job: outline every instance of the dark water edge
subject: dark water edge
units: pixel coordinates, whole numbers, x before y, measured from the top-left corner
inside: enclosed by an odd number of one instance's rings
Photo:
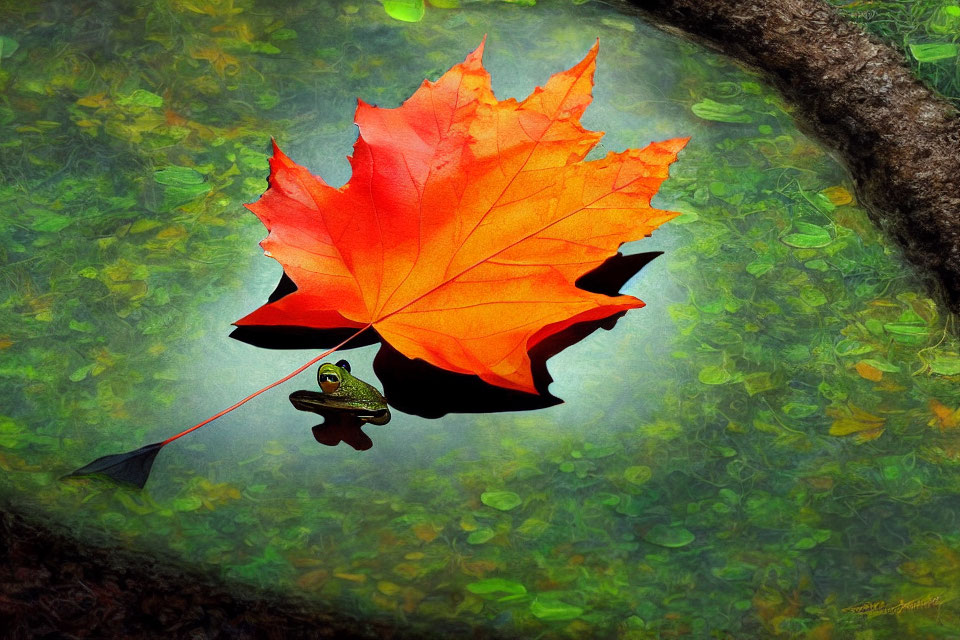
[[[956,195],[960,190],[960,120],[955,106],[924,86],[909,67],[902,53],[872,38],[820,0],[775,0],[747,3],[736,0],[666,0],[662,2],[632,0],[620,8],[629,13],[630,6],[656,24],[659,20],[763,73],[797,111],[797,126],[835,151],[850,170],[860,201],[866,205],[874,222],[900,244],[908,258],[927,273],[927,288],[953,311],[960,311],[960,209]]]
[[[12,640],[40,638],[189,638],[194,639],[305,638],[390,639],[457,637],[481,640],[497,640],[515,637],[458,624],[398,627],[396,623],[351,617],[347,611],[319,610],[315,603],[298,602],[288,597],[235,587],[228,591],[213,573],[164,563],[127,549],[77,543],[67,531],[47,528],[18,513],[8,510],[0,511],[0,637]]]
[[[955,511],[960,445],[953,421],[960,357],[946,330],[956,325],[922,295],[851,199],[849,179],[794,130],[768,89],[688,44],[657,55],[663,78],[677,78],[679,94],[654,102],[640,89],[615,94],[597,119],[607,128],[647,136],[646,114],[678,118],[649,130],[698,133],[669,196],[691,211],[674,229],[657,277],[640,287],[652,318],[619,331],[555,371],[596,372],[568,413],[450,419],[432,430],[411,420],[361,461],[304,446],[284,416],[266,403],[209,438],[165,455],[153,486],[140,496],[121,489],[56,483],[55,477],[92,459],[170,435],[155,431],[249,383],[254,355],[210,347],[191,352],[192,341],[216,343],[233,312],[219,301],[235,298],[261,230],[232,215],[247,192],[263,186],[266,126],[308,147],[334,129],[346,132],[355,94],[398,100],[408,82],[386,67],[435,78],[459,49],[463,31],[423,23],[432,30],[403,30],[396,64],[356,65],[343,73],[354,85],[316,79],[336,100],[293,102],[276,116],[214,94],[199,122],[219,126],[237,114],[260,127],[238,147],[245,178],[180,205],[162,181],[169,164],[219,177],[232,165],[222,144],[168,145],[166,120],[147,140],[163,151],[104,133],[82,148],[129,149],[138,170],[114,173],[91,152],[91,169],[116,176],[102,195],[130,192],[184,228],[196,214],[223,214],[224,226],[199,225],[174,248],[130,229],[138,220],[139,199],[106,221],[74,226],[67,233],[87,275],[62,265],[58,227],[64,189],[51,165],[38,204],[15,200],[41,229],[15,230],[30,241],[18,305],[4,310],[10,368],[1,393],[14,415],[0,427],[12,451],[0,463],[21,528],[5,536],[10,596],[0,594],[0,637],[386,637],[488,637],[518,623],[528,637],[619,637],[624,640],[677,637],[905,638],[951,636],[960,623],[955,611],[930,609],[866,620],[842,610],[862,602],[954,590],[960,583],[960,541]],[[534,8],[472,8],[448,15],[482,34],[490,14],[519,24],[515,37],[489,38],[525,64],[547,54],[513,46],[568,2],[553,0]],[[251,84],[222,91],[285,97],[291,59],[318,75],[313,47],[299,45],[261,77],[268,54],[244,53]],[[626,70],[638,68],[639,48],[651,40],[639,23],[606,20],[603,44]],[[380,3],[370,2],[330,19],[375,49],[383,35],[402,32],[379,21]],[[566,599],[585,612],[584,621],[540,621],[528,605],[543,593]],[[469,585],[490,577],[528,585],[528,599],[505,601],[472,597]],[[754,122],[693,121],[692,106],[705,96],[730,103]],[[120,50],[179,83],[190,70],[203,75],[210,62],[176,68],[138,57],[139,32],[127,30]],[[785,243],[793,219],[815,223],[831,238],[826,248]],[[696,540],[683,548],[655,547],[645,534],[666,523],[685,526]],[[508,514],[482,503],[483,491],[511,489],[528,502]],[[380,581],[424,594],[422,611],[378,589]],[[175,16],[178,25],[219,26],[187,9]],[[558,51],[584,33],[577,27],[556,27]],[[655,290],[669,275],[690,293],[674,297]],[[222,261],[218,265],[182,260],[181,247]],[[435,72],[407,62],[441,52]],[[634,35],[632,45],[614,49],[613,30]],[[106,258],[96,255],[98,233],[113,243]],[[200,367],[197,353],[215,353],[219,367]],[[327,571],[353,574],[323,583],[309,577]],[[833,205],[826,193],[839,186],[846,204]],[[35,131],[40,149],[62,149]],[[109,121],[141,116],[116,108]],[[166,292],[141,306],[141,293]]]

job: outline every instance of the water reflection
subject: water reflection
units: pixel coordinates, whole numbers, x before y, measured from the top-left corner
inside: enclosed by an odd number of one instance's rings
[[[431,365],[422,360],[408,358],[386,343],[382,343],[374,363],[375,373],[384,386],[385,395],[391,406],[406,413],[426,418],[439,418],[450,413],[488,413],[542,409],[564,402],[547,391],[552,379],[547,370],[546,361],[601,328],[611,330],[624,313],[603,319],[578,323],[538,343],[530,352],[536,395],[490,385],[474,375],[455,373]],[[233,331],[231,337],[261,347],[277,349],[328,348],[342,341],[350,333],[343,330],[323,330],[306,327],[244,326]],[[615,297],[629,280],[661,253],[649,252],[629,255],[617,254],[577,281],[578,288]],[[332,411],[322,395],[315,392],[297,391],[289,397],[296,408],[324,415],[331,429],[324,429],[323,443],[347,429],[342,407]],[[296,284],[284,273],[267,302],[273,302],[296,290]],[[374,331],[369,330],[360,335],[364,340],[353,346],[366,346],[380,339]]]

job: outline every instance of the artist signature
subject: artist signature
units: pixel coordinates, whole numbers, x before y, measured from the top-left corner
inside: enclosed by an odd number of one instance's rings
[[[842,612],[853,613],[868,616],[873,616],[887,614],[892,614],[897,615],[903,612],[908,611],[932,607],[937,607],[943,604],[943,597],[939,595],[927,596],[910,600],[900,600],[896,603],[888,603],[882,600],[871,602],[865,602],[842,609]]]

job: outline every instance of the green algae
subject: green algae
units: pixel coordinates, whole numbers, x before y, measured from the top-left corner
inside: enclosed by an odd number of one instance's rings
[[[0,389],[6,401],[0,423],[0,494],[6,506],[70,525],[81,539],[99,537],[174,561],[213,568],[227,579],[418,629],[438,631],[451,619],[530,637],[849,637],[953,636],[960,630],[952,603],[960,575],[960,542],[951,508],[957,493],[960,356],[953,318],[927,297],[920,281],[857,205],[850,180],[825,151],[798,133],[776,94],[720,57],[664,36],[597,3],[543,2],[531,8],[498,3],[429,4],[419,22],[394,21],[379,2],[293,2],[281,7],[241,0],[144,0],[67,12],[60,3],[3,5],[0,75],[0,191]],[[256,247],[265,231],[243,207],[265,189],[270,138],[333,185],[347,180],[355,98],[390,107],[464,57],[484,36],[497,95],[523,95],[601,40],[596,97],[584,124],[607,132],[600,154],[674,136],[693,135],[655,204],[684,214],[626,251],[665,250],[627,289],[648,305],[550,361],[554,392],[568,403],[538,412],[419,420],[398,414],[389,427],[368,430],[376,445],[366,453],[319,447],[280,389],[163,452],[143,493],[100,483],[59,483],[55,478],[91,459],[170,436],[293,368],[314,354],[266,351],[230,341],[228,326],[268,296],[280,272]],[[942,595],[944,606],[869,617],[845,610],[863,602],[915,598]],[[373,381],[371,348],[348,356],[360,376]]]
[[[960,50],[960,5],[954,0],[912,0],[908,2],[895,2],[879,0],[856,1],[844,0],[829,0],[832,4],[846,16],[862,25],[866,30],[903,51],[907,62],[914,69],[917,76],[955,105],[960,105],[960,67],[957,63]]]

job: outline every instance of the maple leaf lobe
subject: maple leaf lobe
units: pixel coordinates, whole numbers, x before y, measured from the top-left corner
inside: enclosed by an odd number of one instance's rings
[[[445,370],[476,375],[490,384],[535,393],[528,352],[541,341],[577,323],[605,318],[644,304],[633,296],[590,293],[574,286],[577,279],[612,257],[623,242],[639,239],[676,214],[651,208],[650,202],[687,139],[668,140],[587,162],[583,160],[604,134],[583,129],[579,119],[591,101],[597,45],[573,68],[556,74],[524,100],[496,100],[482,62],[482,45],[434,82],[425,81],[402,106],[388,110],[359,101],[355,119],[360,131],[351,160],[352,178],[337,190],[295,163],[274,146],[269,190],[250,208],[270,231],[262,245],[296,284],[298,290],[258,309],[234,324],[309,327],[321,329],[373,326],[384,340],[409,358],[420,358]]]

